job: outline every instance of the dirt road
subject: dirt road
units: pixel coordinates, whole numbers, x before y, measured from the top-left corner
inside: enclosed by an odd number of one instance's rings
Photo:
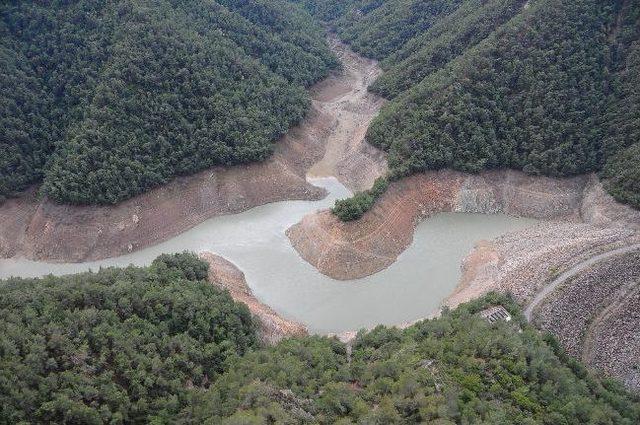
[[[541,290],[536,295],[527,306],[524,313],[528,321],[531,321],[533,312],[537,306],[541,304],[548,295],[558,287],[573,277],[586,270],[597,263],[615,256],[625,254],[640,249],[640,244],[634,244],[632,245],[623,247],[602,253],[592,257],[574,266],[561,274],[552,281]]]

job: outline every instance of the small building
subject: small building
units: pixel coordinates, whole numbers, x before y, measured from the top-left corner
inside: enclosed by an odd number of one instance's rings
[[[507,322],[511,321],[512,318],[506,309],[502,306],[494,306],[484,310],[479,313],[481,317],[485,318],[489,323],[494,323],[499,320],[503,320]]]

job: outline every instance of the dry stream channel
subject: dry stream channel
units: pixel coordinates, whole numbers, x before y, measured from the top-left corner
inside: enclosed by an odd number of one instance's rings
[[[327,143],[325,158],[309,174],[309,183],[327,189],[328,195],[320,201],[283,201],[260,206],[239,214],[213,217],[177,236],[159,244],[130,254],[101,261],[78,263],[47,263],[18,258],[0,259],[0,279],[12,276],[32,277],[50,274],[63,275],[112,266],[147,265],[160,254],[186,251],[209,251],[225,257],[245,273],[247,282],[256,297],[286,318],[295,320],[307,326],[310,332],[321,333],[343,332],[383,324],[389,325],[402,324],[426,317],[437,311],[442,302],[456,287],[461,277],[461,262],[478,241],[497,237],[508,232],[522,229],[533,224],[536,220],[497,215],[443,213],[430,217],[418,225],[412,243],[389,268],[366,278],[349,281],[336,281],[322,274],[299,256],[284,233],[287,229],[301,220],[306,215],[332,206],[335,200],[351,195],[349,191],[334,175],[345,181],[345,173],[336,171],[341,164],[356,157],[355,151],[341,148],[340,141],[346,146],[364,137],[363,131],[355,131],[353,105],[367,97],[366,85],[375,74],[370,67],[361,67],[367,72],[355,76],[360,68],[346,60],[345,67],[351,78],[335,78],[337,98],[315,99],[325,110],[334,115],[336,126]],[[377,111],[377,107],[367,109],[360,117],[359,128],[364,128]],[[333,92],[326,84],[332,84],[330,78],[325,84],[324,92]],[[342,50],[342,60],[353,54]],[[345,81],[354,82],[352,87],[345,87]],[[360,164],[352,168],[363,168]]]

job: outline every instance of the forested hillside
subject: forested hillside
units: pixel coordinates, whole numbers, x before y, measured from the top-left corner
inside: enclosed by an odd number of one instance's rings
[[[335,339],[312,337],[286,340],[271,348],[258,346],[255,324],[247,309],[206,282],[207,266],[191,254],[162,255],[148,268],[109,269],[60,278],[0,280],[0,423],[96,423],[259,424],[269,423],[310,424],[361,423],[366,424],[461,423],[522,424],[636,424],[640,419],[640,403],[616,382],[596,377],[576,361],[565,356],[551,337],[543,337],[526,324],[516,305],[503,296],[492,295],[401,331],[382,327],[358,335],[349,354],[346,346]],[[496,302],[507,306],[515,320],[490,324],[477,313]]]
[[[148,268],[108,269],[61,278],[49,277],[42,279],[9,279],[0,283],[0,424],[31,423],[54,424],[148,423],[175,415],[189,402],[191,387],[208,387],[224,369],[227,360],[256,346],[257,341],[254,322],[246,306],[234,303],[230,296],[206,282],[207,265],[190,254],[162,255]]]
[[[502,296],[490,296],[446,313],[439,319],[421,322],[403,331],[381,327],[358,335],[349,355],[344,345],[334,340],[316,337],[286,341],[273,348],[250,353],[232,363],[228,371],[209,389],[196,398],[192,412],[196,423],[258,424],[262,423],[385,424],[415,424],[422,423],[447,424],[581,424],[593,423],[632,424],[640,420],[640,406],[636,398],[625,393],[617,382],[599,380],[577,362],[564,356],[551,336],[543,338],[533,328],[526,326],[516,306]],[[479,317],[478,311],[495,302],[504,303],[518,319],[517,323],[501,322],[491,325]]]
[[[217,164],[229,165],[264,159],[269,156],[278,137],[303,117],[309,103],[304,87],[322,78],[339,63],[326,46],[322,29],[306,12],[282,0],[158,1],[82,1],[4,2],[0,7],[0,151],[0,199],[25,188],[29,184],[44,180],[43,191],[57,201],[72,203],[115,203],[170,180],[174,176],[192,173]]]
[[[640,2],[633,0],[582,0],[567,2],[556,0],[354,0],[337,5],[331,0],[305,0],[305,5],[320,18],[328,20],[338,34],[360,53],[380,60],[385,73],[369,89],[392,100],[370,127],[367,137],[371,143],[389,152],[392,178],[416,172],[447,167],[470,172],[493,168],[512,168],[535,174],[564,176],[604,170],[605,186],[619,199],[640,207],[640,171],[637,166],[640,123],[638,52],[640,40]]]

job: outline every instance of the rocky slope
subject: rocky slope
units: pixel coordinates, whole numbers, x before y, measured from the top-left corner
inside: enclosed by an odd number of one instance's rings
[[[310,215],[288,230],[289,238],[302,257],[330,277],[344,280],[364,277],[388,267],[411,242],[415,226],[427,216],[441,212],[462,212],[501,213],[554,221],[544,226],[539,226],[533,231],[561,239],[564,232],[574,229],[583,239],[585,250],[599,241],[621,240],[635,233],[640,222],[639,214],[616,203],[604,193],[596,178],[587,176],[563,179],[530,176],[514,171],[494,171],[473,175],[444,170],[412,176],[392,184],[373,209],[357,222],[341,222],[328,211]],[[541,249],[549,243],[540,235],[539,244]],[[575,239],[568,236],[562,239],[568,243]],[[595,238],[598,241],[588,242],[583,238]]]
[[[383,99],[368,92],[367,87],[382,73],[376,62],[362,57],[347,49],[336,37],[330,37],[330,45],[337,54],[344,68],[343,72],[327,79],[318,86],[316,94],[321,91],[321,110],[335,118],[335,123],[331,133],[326,139],[324,156],[308,172],[308,177],[335,177],[352,191],[360,191],[370,188],[376,178],[386,173],[387,169],[386,154],[365,142],[365,136],[370,123],[383,105]]]
[[[315,107],[303,124],[289,133],[277,146],[275,155],[265,162],[228,168],[214,168],[189,177],[179,178],[166,185],[114,206],[73,206],[56,204],[47,199],[38,199],[34,189],[16,199],[9,200],[0,206],[0,255],[7,257],[19,255],[38,260],[76,262],[113,257],[158,243],[178,234],[211,217],[218,215],[237,213],[262,204],[291,199],[319,199],[324,195],[323,191],[307,183],[305,179],[306,169],[320,158],[323,152],[322,140],[331,129],[331,119]]]
[[[640,355],[640,337],[638,333],[640,326],[640,249],[598,263],[569,280],[546,298],[543,304],[534,310],[534,323],[543,329],[551,332],[557,336],[564,347],[571,355],[582,359],[585,363],[621,380],[629,387],[640,391],[640,373],[638,366]]]

